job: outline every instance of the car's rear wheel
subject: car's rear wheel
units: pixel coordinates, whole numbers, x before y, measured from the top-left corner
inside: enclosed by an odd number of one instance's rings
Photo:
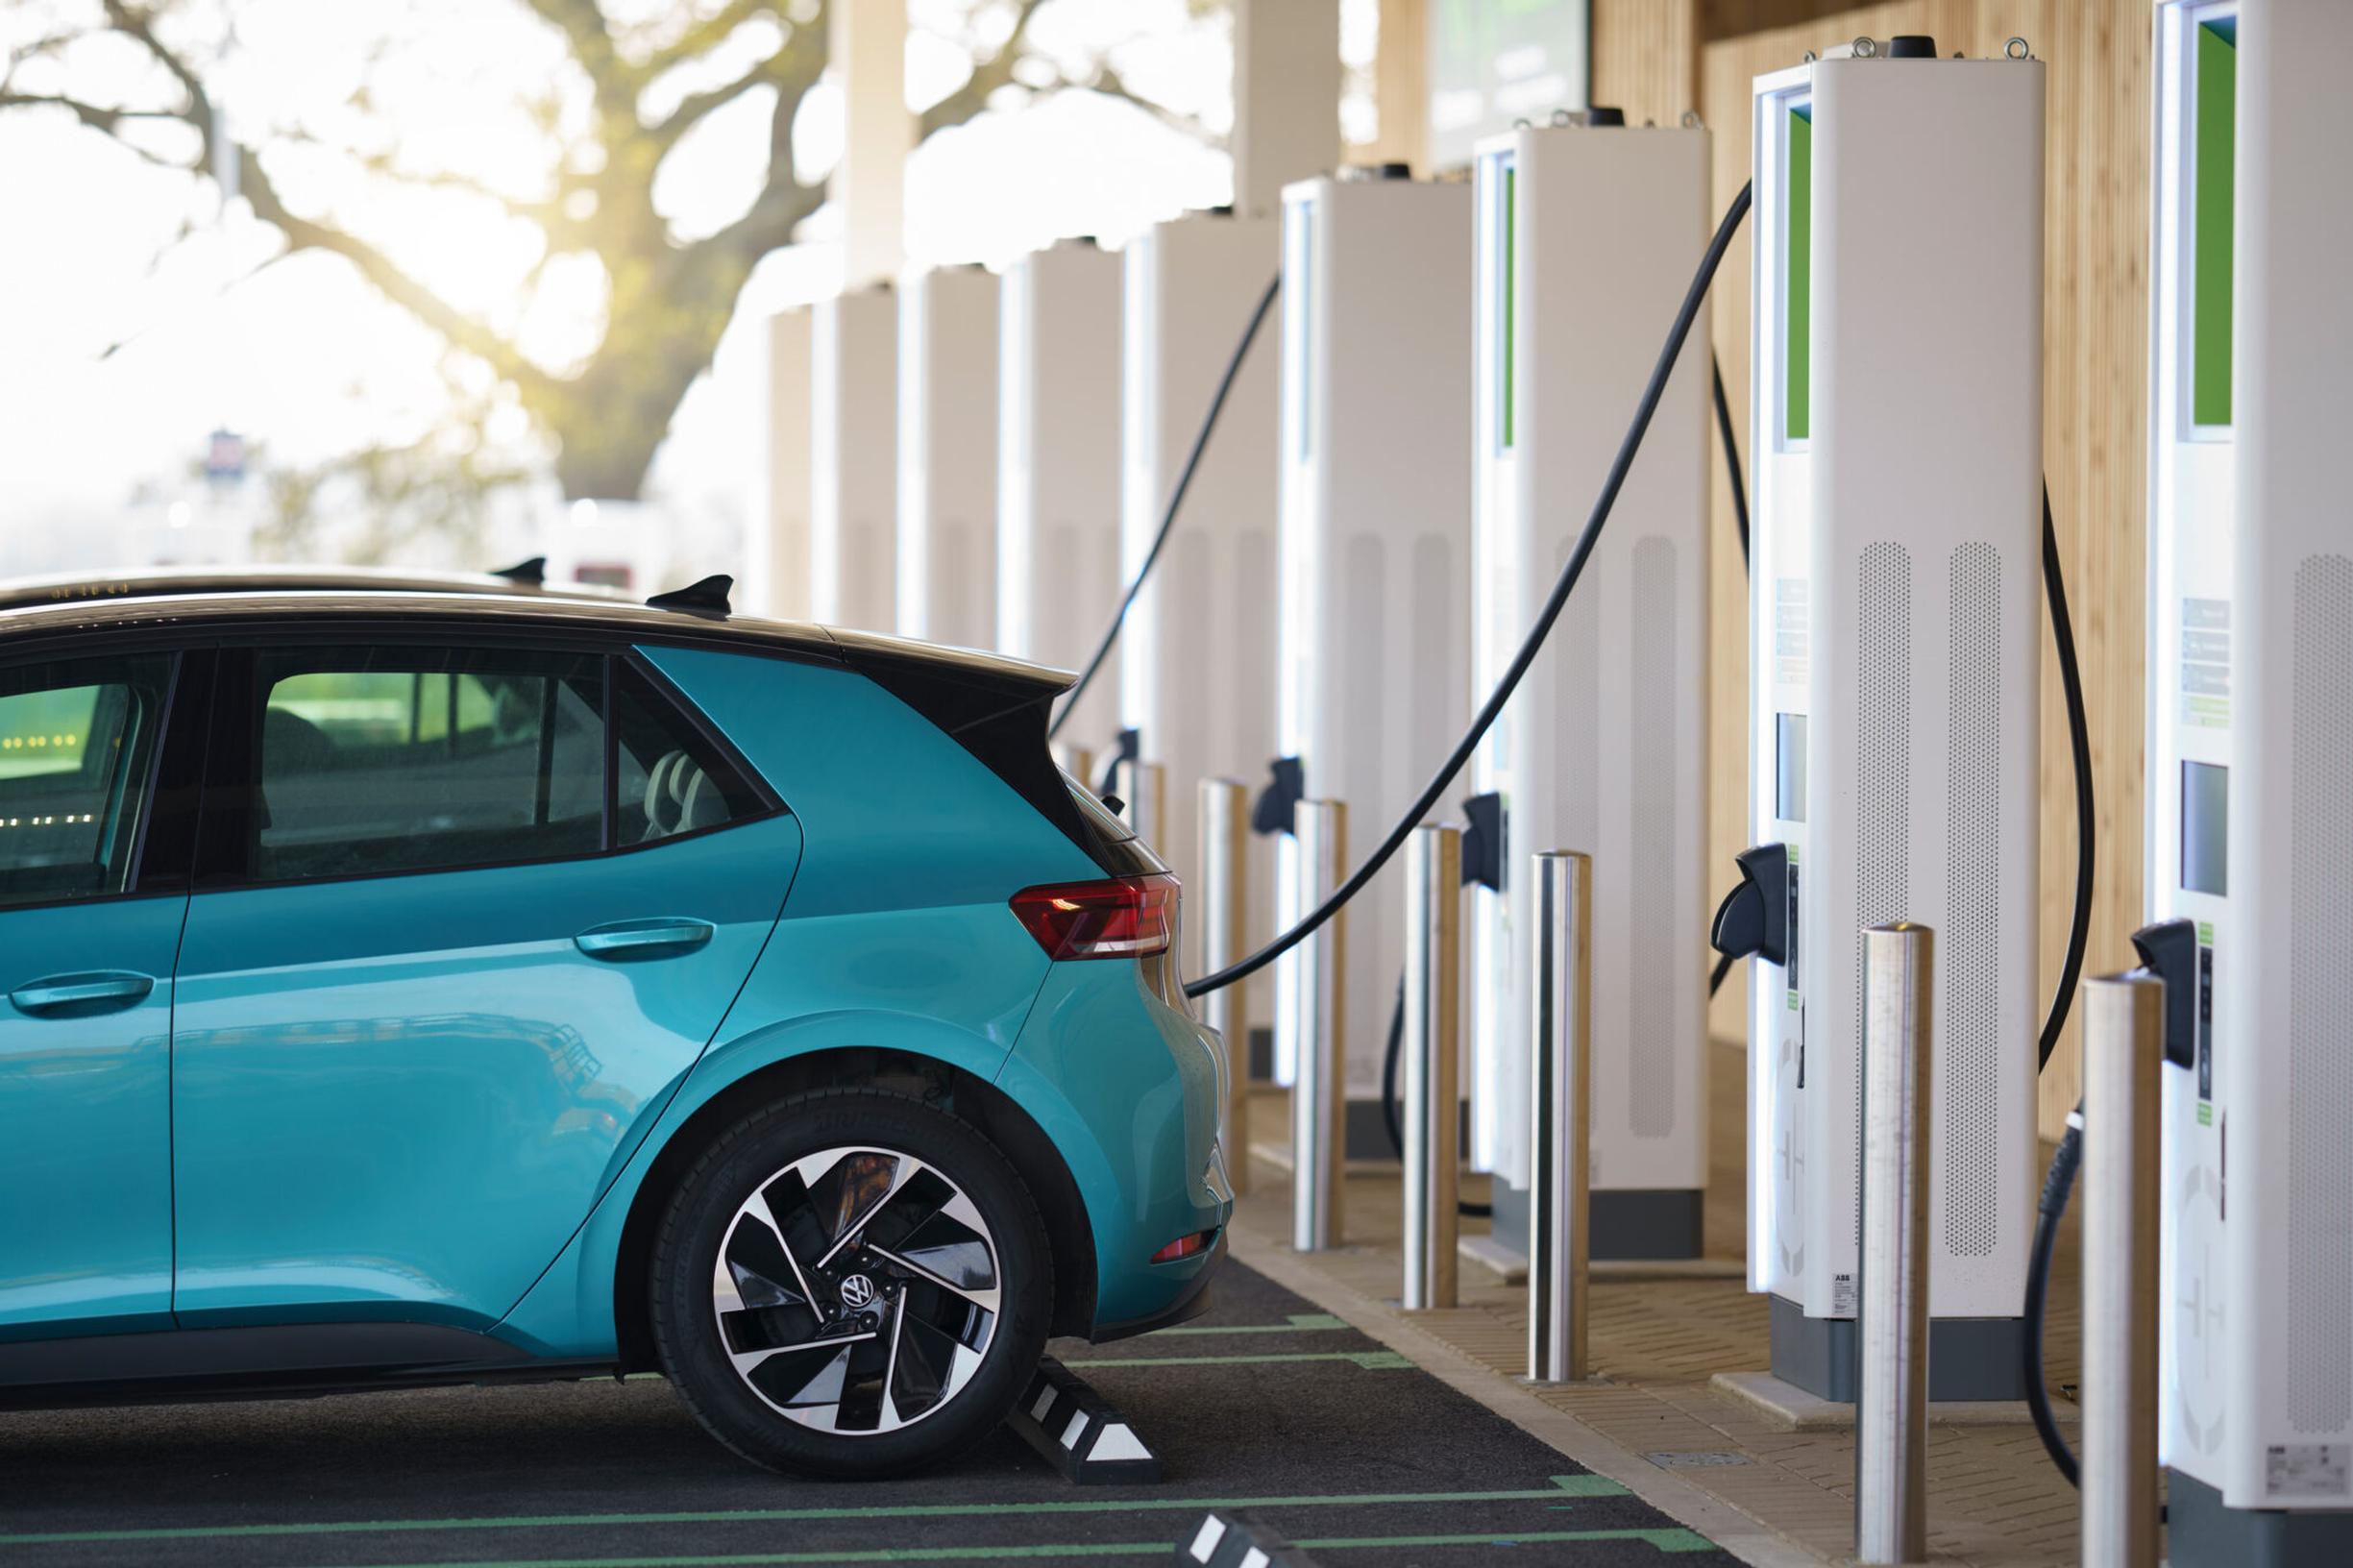
[[[946,1113],[885,1091],[825,1090],[790,1098],[744,1119],[720,1137],[679,1184],[657,1237],[652,1258],[651,1319],[662,1366],[706,1428],[740,1455],[769,1467],[839,1478],[877,1477],[927,1466],[961,1450],[994,1428],[1020,1394],[1042,1353],[1053,1296],[1050,1252],[1034,1200],[1004,1157],[973,1129]]]

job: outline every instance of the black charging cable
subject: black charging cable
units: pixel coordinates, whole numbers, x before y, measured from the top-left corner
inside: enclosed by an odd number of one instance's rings
[[[1262,292],[1224,369],[1201,425],[1173,487],[1155,536],[1099,642],[1048,727],[1048,740],[1057,735],[1115,645],[1125,618],[1167,541],[1198,466],[1247,355],[1280,292],[1281,277],[1279,271]]]
[[[2025,1395],[2033,1426],[2049,1458],[2071,1486],[2080,1486],[2077,1459],[2058,1428],[2046,1384],[2043,1336],[2047,1311],[2048,1286],[2060,1218],[2067,1206],[2080,1163],[2080,1141],[2083,1120],[2081,1101],[2070,1115],[2042,1189],[2025,1286],[2023,1338]]]
[[[1744,569],[1748,568],[1751,551],[1751,527],[1748,499],[1734,427],[1719,361],[1711,350],[1710,359],[1713,401],[1719,436],[1727,467]]]
[[[1719,266],[1752,201],[1752,187],[1744,184],[1713,235],[1688,289],[1583,528],[1534,624],[1497,684],[1455,747],[1382,842],[1340,887],[1293,926],[1256,952],[1186,987],[1187,995],[1197,997],[1253,975],[1324,924],[1374,878],[1438,801],[1495,721],[1542,647],[1580,578],[1612,509]]]
[[[2039,1040],[2039,1067],[2047,1065],[2064,1029],[2085,961],[2096,861],[2096,819],[2083,685],[2047,482],[2042,489],[2044,576],[2067,714],[2076,801],[2076,863],[2074,898],[2062,972]]]

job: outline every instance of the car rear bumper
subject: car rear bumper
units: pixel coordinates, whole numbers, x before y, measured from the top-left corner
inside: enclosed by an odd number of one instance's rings
[[[1140,985],[1133,964],[1067,961],[1054,966],[996,1084],[1040,1125],[1062,1157],[1084,1203],[1094,1247],[1095,1296],[1091,1337],[1116,1337],[1173,1321],[1190,1311],[1221,1258],[1232,1203],[1218,1143],[1222,1092],[1217,1037]],[[1216,1233],[1213,1246],[1178,1261],[1151,1262],[1169,1243],[1203,1233]]]
[[[1099,1343],[1136,1336],[1189,1320],[1206,1312],[1213,1304],[1211,1286],[1214,1275],[1228,1256],[1227,1233],[1221,1227],[1211,1249],[1196,1260],[1187,1260],[1198,1264],[1173,1300],[1165,1306],[1143,1316],[1109,1322],[1098,1320],[1090,1335],[1091,1342]]]

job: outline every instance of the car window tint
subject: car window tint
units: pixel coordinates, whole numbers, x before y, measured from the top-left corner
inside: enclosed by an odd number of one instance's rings
[[[256,689],[260,695],[252,867],[257,880],[331,877],[566,857],[596,852],[603,845],[602,662],[594,654],[390,647],[265,651],[257,656]]]
[[[127,889],[148,801],[151,769],[170,679],[171,654],[159,653],[58,661],[0,671],[0,904],[16,905],[114,894]]]
[[[761,808],[755,793],[719,748],[636,667],[625,660],[615,662],[614,707],[617,843],[625,845],[713,828],[756,814]]]

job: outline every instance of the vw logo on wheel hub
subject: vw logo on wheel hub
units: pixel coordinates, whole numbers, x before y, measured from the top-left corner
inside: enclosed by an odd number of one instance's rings
[[[840,1294],[845,1307],[854,1311],[864,1309],[874,1300],[876,1293],[874,1285],[869,1277],[861,1273],[847,1276],[841,1284]]]

